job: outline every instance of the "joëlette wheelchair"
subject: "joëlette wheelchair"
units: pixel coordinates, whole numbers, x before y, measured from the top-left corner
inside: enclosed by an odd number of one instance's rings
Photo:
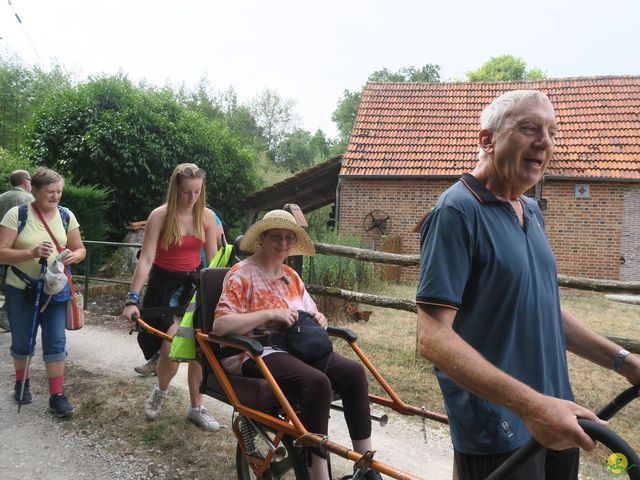
[[[238,335],[216,336],[210,333],[213,325],[213,312],[222,291],[223,280],[228,269],[205,269],[201,272],[200,295],[201,329],[196,329],[196,338],[203,357],[203,393],[233,406],[237,414],[233,422],[233,430],[238,440],[236,456],[236,466],[239,480],[257,478],[270,479],[285,478],[308,479],[308,474],[302,447],[314,447],[342,457],[355,462],[354,478],[358,478],[367,466],[395,479],[418,479],[419,477],[375,460],[373,452],[363,455],[312,432],[308,432],[299,420],[296,410],[279,387],[261,358],[263,347],[257,340]],[[405,404],[383,378],[357,344],[355,333],[349,330],[329,327],[329,335],[346,341],[387,394],[388,398],[369,394],[371,402],[390,408],[404,415],[416,415],[447,424],[447,416]],[[220,359],[231,354],[237,354],[239,350],[245,350],[254,360],[265,379],[229,375],[221,366]]]
[[[196,322],[195,335],[203,368],[201,392],[234,407],[233,431],[237,439],[236,456],[237,479],[290,479],[305,480],[309,479],[304,447],[323,450],[354,462],[353,480],[360,479],[367,468],[372,468],[394,479],[415,480],[423,478],[375,460],[373,451],[363,455],[332,441],[324,436],[307,431],[298,418],[295,405],[287,399],[261,358],[263,347],[257,340],[239,335],[216,336],[211,333],[213,325],[213,313],[221,294],[224,278],[229,268],[211,268],[201,270],[200,285],[198,292],[199,326]],[[369,394],[370,402],[389,408],[403,415],[413,415],[447,424],[449,419],[444,415],[406,404],[399,397],[384,379],[357,344],[355,333],[347,329],[328,327],[329,334],[348,343],[360,360],[386,393],[387,397]],[[586,432],[614,452],[624,454],[629,466],[636,465],[625,472],[632,480],[640,480],[640,461],[636,452],[620,437],[609,429],[585,420],[578,420]],[[486,480],[506,480],[543,447],[532,439],[520,449]],[[252,378],[232,375],[223,370],[220,359],[246,351],[256,363],[264,378]],[[640,386],[635,386],[626,390],[598,413],[599,418],[609,419],[628,403],[637,398]],[[138,320],[139,326],[171,342],[172,337],[147,326],[143,320]],[[340,406],[332,405],[334,409],[340,410]]]

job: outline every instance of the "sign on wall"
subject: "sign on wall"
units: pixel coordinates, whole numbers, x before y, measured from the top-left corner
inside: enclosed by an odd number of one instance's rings
[[[590,185],[588,184],[576,184],[575,187],[575,198],[578,199],[586,199],[590,198]]]

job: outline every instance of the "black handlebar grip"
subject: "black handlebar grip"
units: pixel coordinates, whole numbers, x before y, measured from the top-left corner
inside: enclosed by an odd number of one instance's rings
[[[597,414],[598,417],[604,420],[609,420],[625,406],[637,397],[640,391],[640,385],[636,385],[629,388],[614,398],[614,400],[600,410]]]
[[[589,436],[595,440],[600,442],[608,448],[612,453],[624,455],[629,463],[625,469],[628,476],[631,480],[640,480],[640,459],[638,455],[626,441],[616,433],[605,426],[585,419],[578,419],[578,423]],[[618,474],[624,472],[612,472]]]
[[[600,442],[614,453],[623,455],[626,457],[628,464],[626,473],[631,480],[640,480],[640,460],[638,455],[624,439],[614,432],[605,426],[583,419],[578,419],[578,423],[589,436],[595,440]],[[534,439],[531,439],[526,443],[512,455],[489,476],[484,480],[505,480],[515,473],[528,461],[544,447]],[[625,391],[621,396],[628,393]]]

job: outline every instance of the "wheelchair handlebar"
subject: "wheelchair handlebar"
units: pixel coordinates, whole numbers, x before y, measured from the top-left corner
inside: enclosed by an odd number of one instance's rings
[[[597,414],[598,417],[604,420],[609,420],[625,406],[637,397],[640,391],[640,384],[630,387],[614,398],[614,400],[600,410]]]
[[[607,447],[614,453],[623,454],[627,458],[630,468],[626,471],[631,480],[640,480],[640,460],[637,454],[622,437],[605,426],[583,419],[578,419],[579,424],[587,434]],[[516,472],[527,461],[544,448],[539,442],[532,438],[514,453],[489,476],[484,480],[503,480],[508,478]],[[598,417],[604,420],[609,420],[621,409],[637,397],[640,390],[640,385],[636,385],[627,389],[597,413]]]

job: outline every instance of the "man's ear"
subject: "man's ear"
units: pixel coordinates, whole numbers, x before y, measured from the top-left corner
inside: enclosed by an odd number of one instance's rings
[[[493,153],[494,147],[494,132],[488,129],[482,129],[479,133],[479,146],[485,153],[489,154]]]

